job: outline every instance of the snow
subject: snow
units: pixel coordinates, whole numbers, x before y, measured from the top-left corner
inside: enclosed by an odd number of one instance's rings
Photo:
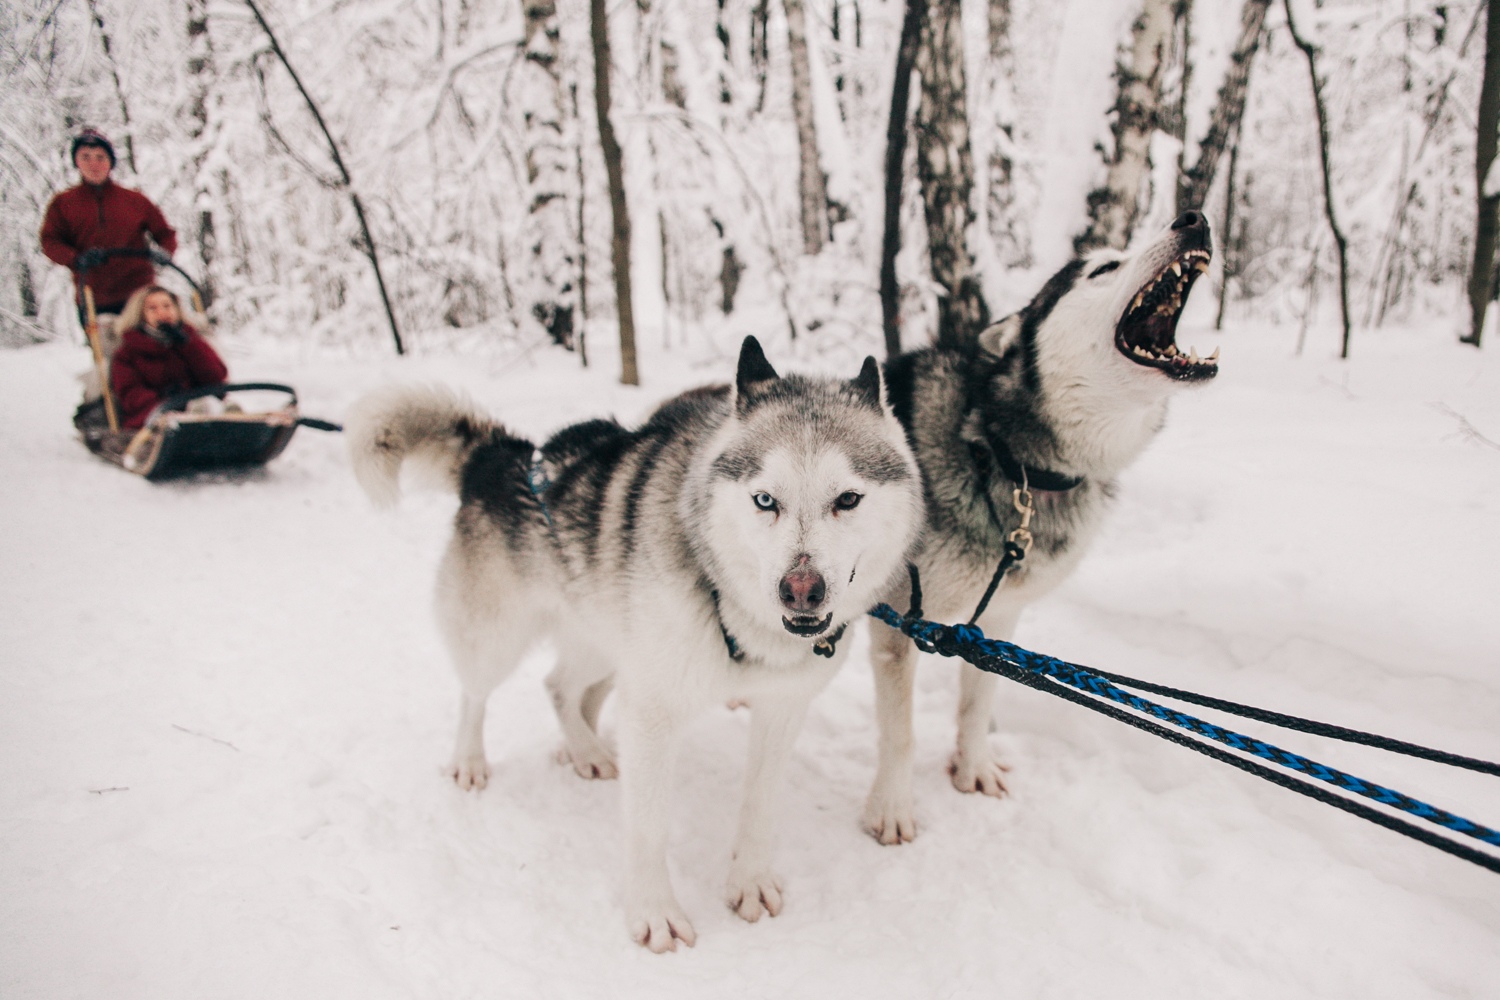
[[[266,469],[152,486],[87,455],[68,425],[82,349],[59,342],[0,354],[0,915],[0,994],[7,998],[524,997],[1253,997],[1491,997],[1500,978],[1500,880],[1495,875],[1035,691],[1004,690],[995,739],[1012,768],[1006,800],[957,795],[944,774],[957,692],[951,664],[925,662],[918,683],[918,841],[883,849],[857,828],[874,763],[872,692],[861,629],[848,665],[814,706],[789,771],[780,857],[789,900],[781,917],[746,926],[719,901],[743,766],[747,713],[722,709],[693,728],[681,762],[670,852],[677,889],[700,934],[697,948],[657,957],[629,942],[621,916],[617,784],[582,781],[552,759],[559,737],[541,683],[552,653],[540,649],[492,700],[487,749],[495,775],[483,794],[460,794],[443,775],[458,697],[429,609],[430,585],[454,500],[421,493],[378,515],[354,486],[338,437],[305,431]],[[1352,361],[1337,362],[1334,329],[1314,326],[1307,355],[1294,357],[1295,329],[1243,325],[1216,336],[1201,325],[1179,342],[1225,349],[1217,384],[1182,393],[1160,438],[1126,476],[1108,528],[1076,577],[1022,620],[1019,642],[1081,663],[1500,760],[1500,371],[1493,351],[1457,346],[1445,327],[1357,333]],[[360,393],[390,380],[459,384],[526,434],[605,412],[631,420],[676,388],[729,375],[730,342],[698,342],[668,354],[643,343],[643,389],[621,388],[602,336],[586,373],[571,355],[360,357],[231,340],[232,371],[295,383],[308,413],[336,419]],[[1497,780],[1243,723],[1238,727],[1493,826],[1500,824]]]

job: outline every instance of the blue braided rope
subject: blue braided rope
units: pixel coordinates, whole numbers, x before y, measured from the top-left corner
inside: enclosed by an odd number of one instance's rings
[[[1347,791],[1403,811],[1451,831],[1500,848],[1500,832],[1395,791],[1267,743],[1239,734],[1124,691],[1086,668],[1000,640],[986,638],[979,627],[971,625],[946,626],[926,620],[908,618],[882,603],[869,614],[939,653],[964,659],[983,669],[988,669],[975,655],[994,658],[1020,670],[1053,679],[1081,691],[1117,703],[1193,733]]]

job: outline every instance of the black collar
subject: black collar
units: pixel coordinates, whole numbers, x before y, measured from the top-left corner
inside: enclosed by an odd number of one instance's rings
[[[720,607],[720,597],[717,589],[711,589],[710,593],[713,603],[717,621],[730,658],[735,662],[743,662],[746,657],[746,652],[728,630],[724,623]],[[813,643],[812,650],[815,655],[831,658],[836,650],[836,645],[844,633],[848,623],[846,622],[830,635]]]
[[[986,447],[1001,472],[1014,483],[1031,490],[1050,492],[1065,492],[1076,488],[1085,481],[1085,477],[1068,475],[1051,470],[1026,466],[1017,459],[1003,440],[986,438],[983,442],[973,442],[970,446],[977,449],[981,443]]]

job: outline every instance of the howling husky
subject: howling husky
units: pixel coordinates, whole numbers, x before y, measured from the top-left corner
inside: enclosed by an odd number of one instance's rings
[[[853,381],[777,376],[753,337],[742,346],[735,385],[693,390],[664,404],[636,431],[602,419],[568,427],[537,450],[464,402],[435,389],[382,391],[362,400],[348,426],[355,474],[374,501],[394,502],[403,461],[426,466],[462,498],[437,586],[438,617],[462,684],[462,700],[451,774],[463,788],[483,788],[489,774],[481,736],[487,698],[540,636],[551,635],[559,650],[558,664],[547,679],[572,763],[584,777],[621,777],[627,864],[624,898],[628,928],[635,940],[658,952],[694,942],[695,932],[672,891],[666,857],[674,750],[683,727],[698,713],[732,699],[750,704],[752,717],[747,778],[727,887],[727,902],[748,922],[782,909],[782,883],[772,864],[776,787],[811,698],[829,682],[845,655],[844,629],[892,587],[924,522],[920,475],[901,426],[884,400],[879,368],[871,357]],[[613,686],[617,693],[618,764],[596,729],[600,705]]]
[[[899,355],[886,368],[890,395],[923,471],[928,515],[925,544],[917,560],[927,618],[945,622],[969,619],[981,601],[1012,532],[1022,526],[1022,506],[1032,507],[1030,552],[1008,577],[977,622],[989,636],[1009,639],[1024,607],[1065,580],[1083,555],[1115,490],[1115,479],[1163,426],[1169,397],[1181,385],[1205,382],[1216,376],[1218,351],[1204,359],[1175,345],[1176,324],[1192,284],[1212,259],[1209,225],[1199,212],[1188,212],[1137,254],[1100,250],[1061,268],[1024,309],[988,328],[971,344],[930,348]],[[883,844],[912,840],[916,831],[912,791],[914,646],[903,634],[879,624],[871,626],[879,739],[877,774],[862,817],[865,828]],[[1003,766],[989,744],[995,677],[966,664],[961,667],[957,746],[949,767],[959,791],[1003,795]],[[888,604],[905,609],[910,583],[901,580],[887,595]]]

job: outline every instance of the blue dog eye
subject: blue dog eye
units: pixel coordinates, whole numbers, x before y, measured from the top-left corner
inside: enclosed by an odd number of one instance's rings
[[[851,510],[857,506],[862,499],[862,495],[854,491],[846,491],[834,500],[834,508],[839,511],[846,511]]]
[[[1116,261],[1112,261],[1101,265],[1089,274],[1090,279],[1120,268],[1120,262]]]
[[[768,493],[763,491],[753,494],[753,501],[758,509],[765,511],[774,511],[778,509],[777,501]]]

